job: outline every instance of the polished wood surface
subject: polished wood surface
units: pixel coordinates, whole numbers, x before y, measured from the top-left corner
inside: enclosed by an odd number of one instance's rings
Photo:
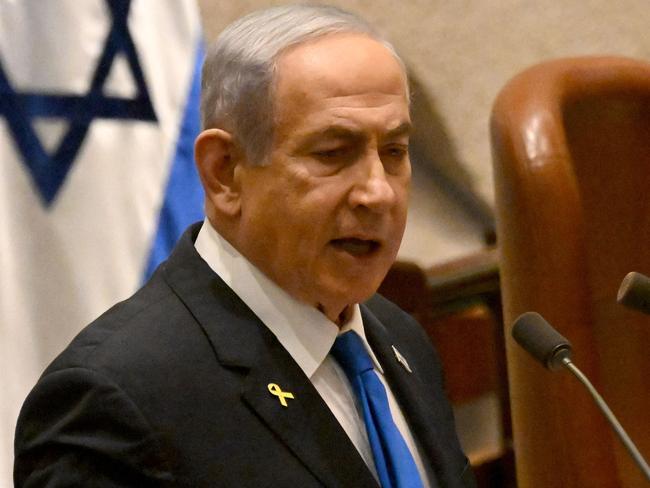
[[[615,57],[588,57],[556,60],[534,66],[515,77],[504,88],[495,102],[491,121],[503,306],[518,483],[520,487],[644,487],[649,486],[581,385],[568,372],[550,373],[528,357],[509,337],[509,326],[521,312],[537,311],[574,344],[574,361],[592,380],[646,458],[650,458],[650,318],[616,304],[617,287],[628,271],[650,272],[650,63]]]

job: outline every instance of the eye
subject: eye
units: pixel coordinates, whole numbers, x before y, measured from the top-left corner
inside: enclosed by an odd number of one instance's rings
[[[392,144],[383,148],[382,152],[382,156],[388,158],[392,160],[404,160],[408,155],[408,145],[402,144]]]
[[[339,159],[346,156],[350,153],[350,149],[345,146],[338,146],[340,147],[331,148],[323,150],[314,151],[314,155],[320,159],[325,160],[332,160]]]
[[[328,165],[334,165],[342,167],[352,164],[357,158],[361,148],[354,144],[344,144],[331,147],[321,148],[323,149],[317,149],[312,153],[315,160]]]
[[[395,143],[394,144],[390,144],[382,148],[380,156],[386,172],[389,174],[399,174],[409,162],[408,154],[408,144]]]

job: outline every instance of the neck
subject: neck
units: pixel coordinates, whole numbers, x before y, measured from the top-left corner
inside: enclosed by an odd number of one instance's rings
[[[352,305],[348,304],[341,310],[337,313],[326,309],[320,302],[317,306],[317,309],[326,316],[329,320],[333,322],[340,328],[346,324],[351,319],[353,311]]]

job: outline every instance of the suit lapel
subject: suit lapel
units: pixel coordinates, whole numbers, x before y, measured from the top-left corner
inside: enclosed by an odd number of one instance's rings
[[[200,226],[196,225],[187,231],[163,268],[166,280],[204,330],[222,366],[240,369],[243,378],[242,401],[257,414],[258,418],[283,442],[314,476],[326,486],[335,487],[349,485],[349,480],[355,480],[355,487],[377,487],[376,483],[356,449],[307,377],[275,337],[227,285],[211,270],[194,249],[193,242]],[[277,385],[283,391],[292,393],[295,399],[288,399],[286,408],[269,390],[270,383]]]
[[[412,434],[417,440],[436,477],[439,482],[446,480],[448,476],[445,470],[449,447],[445,445],[443,438],[438,429],[438,425],[447,425],[448,420],[440,417],[442,412],[437,407],[437,401],[424,386],[418,376],[418,372],[413,360],[409,360],[407,344],[403,344],[391,336],[389,332],[379,320],[366,306],[362,306],[362,311],[364,326],[367,338],[383,369],[389,384],[397,399],[408,423]],[[412,374],[398,360],[394,351],[393,346],[402,354],[413,370]],[[444,486],[455,486],[455,484],[449,485],[443,483]]]
[[[375,481],[353,445],[312,384],[292,359],[273,337],[272,343],[267,350],[268,356],[251,369],[246,380],[243,395],[244,400],[322,483],[326,486],[349,486],[350,480],[355,480],[355,486],[377,487]],[[287,400],[287,407],[282,406],[279,398],[271,394],[268,389],[269,382],[278,385],[282,390],[291,392],[295,398]]]

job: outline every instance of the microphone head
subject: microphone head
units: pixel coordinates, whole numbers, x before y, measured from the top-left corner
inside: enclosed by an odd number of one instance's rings
[[[566,358],[571,359],[572,346],[569,341],[555,330],[541,315],[535,312],[526,312],[518,317],[513,324],[512,331],[512,335],[516,342],[549,370],[556,370],[560,368],[564,365],[563,360]]]
[[[618,303],[646,314],[650,314],[650,278],[638,272],[631,272],[626,275],[621,284],[618,291],[617,298]]]

